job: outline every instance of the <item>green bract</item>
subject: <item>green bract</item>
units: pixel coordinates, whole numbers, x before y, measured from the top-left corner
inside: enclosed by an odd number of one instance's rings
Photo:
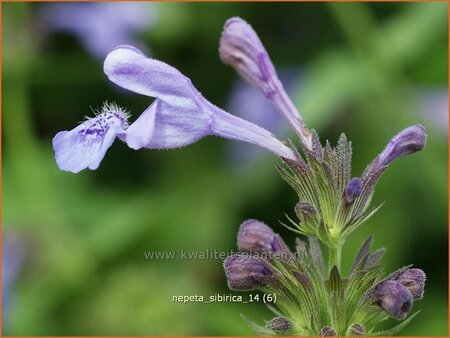
[[[276,315],[292,324],[284,332],[273,328],[273,320],[267,322],[266,326],[261,326],[245,318],[246,322],[260,335],[291,335],[314,336],[334,333],[339,336],[372,335],[390,335],[399,331],[405,326],[417,315],[419,311],[389,330],[383,331],[376,331],[377,324],[390,317],[387,313],[382,311],[376,303],[375,287],[384,281],[393,278],[410,267],[406,267],[387,277],[383,276],[383,267],[379,262],[384,253],[384,249],[370,252],[372,237],[368,238],[362,245],[355,259],[350,273],[347,277],[343,277],[335,265],[328,274],[324,267],[324,261],[318,240],[310,236],[308,244],[297,238],[296,251],[289,259],[274,259],[270,261],[277,277],[271,283],[259,289],[267,294],[276,296],[276,307],[268,306]]]

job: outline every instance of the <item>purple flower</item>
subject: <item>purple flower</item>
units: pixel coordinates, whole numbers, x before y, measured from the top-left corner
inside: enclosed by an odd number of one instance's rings
[[[415,125],[407,128],[403,130],[391,139],[379,156],[378,159],[379,166],[385,166],[397,159],[405,155],[416,152],[422,150],[425,146],[426,141],[426,137],[425,128],[421,125]]]
[[[235,17],[226,21],[220,42],[219,52],[221,60],[226,64],[231,65],[241,76],[247,82],[259,90],[274,104],[278,111],[289,123],[299,136],[303,146],[309,149],[312,149],[311,140],[311,134],[304,124],[301,116],[286,93],[278,77],[268,54],[256,33],[249,24],[240,18]]]
[[[385,311],[393,317],[400,319],[404,319],[409,312],[411,311],[413,302],[413,297],[410,291],[405,286],[400,283],[396,281],[391,280],[387,280],[376,286],[374,295],[376,299],[377,304]]]
[[[236,254],[237,255],[228,256],[224,263],[224,268],[229,288],[233,290],[240,291],[253,290],[258,289],[267,285],[273,277],[272,272],[268,266],[264,262],[253,257],[252,256]]]
[[[233,114],[269,130],[278,136],[287,137],[290,132],[289,126],[283,118],[278,114],[277,110],[265,96],[260,92],[238,79],[232,89],[227,107]],[[229,155],[233,163],[237,163],[241,168],[244,163],[249,165],[253,164],[262,157],[265,153],[262,149],[246,144],[241,144],[231,143],[229,149]],[[287,93],[292,93],[294,88],[297,84],[298,76],[300,72],[296,69],[283,69],[279,75],[285,86]]]
[[[269,97],[273,95],[275,90],[272,86],[271,81],[277,77],[275,69],[262,43],[256,33],[248,23],[238,17],[234,17],[227,20],[224,26],[220,42],[219,52],[222,62],[230,65],[249,83],[263,92],[265,96]]]
[[[155,23],[157,17],[156,4],[152,3],[124,2],[115,2],[113,3],[55,3],[43,5],[40,17],[40,21],[45,31],[63,31],[72,33],[77,36],[86,49],[94,56],[101,59],[105,57],[107,53],[117,46],[123,44],[129,44],[140,45],[135,38],[135,33],[146,30]]]
[[[238,240],[237,245],[240,251],[251,251],[255,252],[270,251],[275,251],[273,246],[276,235],[270,227],[263,223],[255,220],[247,220],[241,224],[238,234]]]
[[[106,151],[117,135],[132,149],[146,148],[151,149],[169,149],[185,146],[194,142],[205,136],[214,135],[234,140],[251,143],[267,149],[280,156],[292,159],[296,158],[293,151],[272,135],[269,131],[226,112],[207,101],[192,84],[190,80],[176,69],[160,61],[148,58],[141,52],[132,46],[119,46],[107,55],[104,64],[104,70],[109,79],[116,84],[134,92],[156,98],[137,120],[128,127],[125,114],[117,106],[108,105],[106,114],[100,114],[69,132],[58,133],[53,140],[53,144],[58,166],[62,169],[76,173],[85,168],[96,169],[104,156]],[[85,137],[84,132],[89,132],[89,137]]]
[[[97,169],[107,150],[111,146],[117,135],[124,135],[128,126],[127,120],[128,115],[125,111],[114,104],[105,103],[101,110],[94,118],[89,118],[78,126],[70,131],[60,131],[53,139],[53,148],[55,152],[55,157],[58,167],[63,170],[77,173],[86,168],[93,170]]]
[[[415,268],[411,268],[413,269],[408,269],[399,275],[395,280],[400,283],[406,287],[411,293],[414,299],[419,299],[423,297],[426,277],[425,273],[421,269]]]
[[[362,182],[360,178],[356,177],[356,178],[351,179],[348,183],[345,190],[344,197],[345,202],[348,204],[352,203],[361,193],[362,191]]]

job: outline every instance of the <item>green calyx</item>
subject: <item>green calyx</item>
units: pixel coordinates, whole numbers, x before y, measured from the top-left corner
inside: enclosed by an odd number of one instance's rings
[[[369,164],[361,176],[351,179],[351,169],[352,147],[345,135],[341,135],[335,148],[327,141],[323,148],[316,133],[311,131],[312,146],[303,149],[304,157],[300,155],[295,147],[290,145],[296,155],[295,159],[282,158],[284,165],[276,167],[281,175],[297,193],[299,200],[295,207],[298,222],[286,216],[290,223],[283,225],[295,232],[308,238],[308,243],[296,239],[296,253],[292,254],[286,246],[275,249],[285,253],[284,258],[269,258],[266,262],[270,268],[270,279],[266,279],[263,287],[257,289],[278,299],[271,309],[277,315],[264,326],[260,326],[246,319],[250,326],[260,335],[333,336],[390,335],[398,332],[416,316],[418,312],[406,318],[413,305],[413,299],[420,299],[423,293],[425,276],[422,270],[405,267],[384,278],[383,267],[379,262],[385,252],[384,248],[371,252],[372,236],[361,245],[347,277],[341,269],[341,252],[347,236],[374,214],[381,206],[369,210],[369,205],[376,183],[387,167],[378,157]],[[390,330],[377,332],[376,325],[390,317],[404,320]],[[322,253],[320,241],[328,248],[327,268]]]
[[[299,201],[295,209],[299,222],[294,221],[288,217],[291,224],[286,226],[299,234],[316,237],[330,249],[330,255],[334,264],[339,265],[341,249],[346,237],[377,211],[379,207],[367,211],[376,182],[387,167],[383,167],[375,171],[371,171],[361,179],[362,185],[359,195],[350,202],[345,198],[346,188],[350,180],[352,151],[351,142],[347,140],[345,134],[341,135],[335,148],[327,141],[325,147],[321,146],[316,132],[312,131],[313,146],[311,150],[305,149],[305,160],[297,153],[297,160],[283,159],[284,165],[276,167],[281,175],[298,194]]]

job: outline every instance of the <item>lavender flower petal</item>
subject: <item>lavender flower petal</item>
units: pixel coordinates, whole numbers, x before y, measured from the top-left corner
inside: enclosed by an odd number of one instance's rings
[[[233,140],[245,142],[257,145],[270,151],[279,156],[294,160],[298,159],[290,148],[289,148],[280,141],[271,133],[265,129],[247,121],[239,118],[211,105],[211,107],[214,111],[213,120],[211,127],[212,134]]]
[[[256,144],[271,151],[280,156],[294,159],[295,157],[292,151],[265,129],[230,114],[211,104],[201,95],[188,78],[174,68],[162,62],[147,58],[136,48],[129,46],[119,46],[108,55],[104,64],[104,70],[110,80],[123,88],[148,96],[156,97],[155,103],[145,111],[144,115],[133,123],[127,132],[126,139],[127,144],[133,149],[146,148],[166,149],[185,146],[192,143],[205,136],[215,135],[230,139]]]
[[[97,169],[107,150],[112,144],[118,134],[124,134],[127,127],[127,114],[120,108],[114,104],[110,104],[106,103],[99,114],[93,118],[90,118],[75,128],[69,131],[62,131],[56,134],[52,142],[55,153],[55,157],[58,167],[62,170],[77,173],[86,168],[93,170]]]
[[[393,161],[405,155],[416,152],[422,150],[425,146],[426,141],[426,137],[425,128],[421,125],[415,125],[407,128],[403,130],[390,140],[386,147],[379,156],[379,167],[387,165]]]
[[[249,86],[240,79],[238,79],[231,92],[227,106],[227,110],[232,112],[237,116],[256,124],[272,132],[279,137],[285,138],[290,132],[290,127],[266,97],[260,92],[253,87]],[[229,151],[229,155],[232,165],[238,164],[240,168],[244,164],[250,166],[265,156],[264,150],[260,148],[251,146],[250,144],[242,144],[230,143]],[[279,74],[280,78],[283,82],[288,93],[293,92],[294,85],[300,73],[299,69],[283,69]]]
[[[128,146],[131,148],[136,150],[146,146],[146,145],[150,144],[153,134],[155,123],[155,118],[156,112],[159,108],[159,102],[157,99],[154,103],[149,106],[127,130],[127,133],[125,138]]]
[[[131,46],[126,45],[117,47],[108,54],[104,62],[104,72],[112,82],[124,88],[139,94],[157,98],[175,107],[186,109],[199,110],[199,100],[196,96],[200,97],[200,93],[192,86],[190,79],[185,76],[175,68],[161,61],[147,58],[140,50]]]

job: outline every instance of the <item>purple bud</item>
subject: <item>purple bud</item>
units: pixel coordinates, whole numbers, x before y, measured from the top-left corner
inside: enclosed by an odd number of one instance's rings
[[[362,182],[360,178],[356,177],[349,181],[346,187],[344,195],[345,202],[348,204],[352,203],[361,193],[362,191]]]
[[[271,279],[273,275],[271,269],[262,261],[251,256],[238,254],[227,257],[224,263],[224,268],[229,287],[231,290],[242,291],[258,289],[265,286]]]
[[[270,251],[274,251],[273,244],[274,244],[275,234],[271,228],[265,224],[256,220],[251,219],[246,221],[241,224],[238,234],[238,240],[237,245],[240,251],[251,251],[255,252]]]
[[[275,317],[266,323],[266,328],[272,330],[277,333],[277,334],[282,335],[292,332],[294,325],[291,321],[286,318],[282,317]]]
[[[288,96],[277,76],[276,71],[265,48],[256,33],[248,23],[237,17],[226,20],[220,41],[219,54],[223,63],[231,65],[242,78],[251,85],[263,93],[275,106],[279,112],[289,123],[294,129],[300,138],[302,144],[310,150],[312,149],[311,133],[304,124],[302,118],[294,105]]]
[[[282,257],[291,259],[292,257],[292,253],[287,245],[284,241],[279,234],[275,234],[275,237],[272,243],[272,251],[278,253],[283,253],[288,254],[283,256],[283,255],[277,257],[284,258]]]
[[[409,269],[404,272],[395,280],[405,286],[411,293],[414,299],[419,299],[423,297],[426,277],[425,273],[421,269],[413,268],[414,269]]]
[[[375,294],[376,302],[381,308],[393,317],[400,319],[404,319],[409,312],[411,311],[413,303],[413,298],[411,293],[405,286],[400,283],[396,281],[391,280],[387,280],[376,286],[375,290]]]
[[[354,323],[356,324],[353,324],[348,328],[347,335],[352,336],[362,336],[366,334],[366,329],[363,325],[359,323]]]
[[[335,330],[331,327],[329,326],[324,326],[321,330],[320,329],[319,336],[324,337],[333,336],[337,336],[337,334]]]
[[[276,76],[276,72],[265,49],[256,33],[248,23],[238,17],[234,17],[227,20],[224,27],[220,41],[220,46],[219,51],[220,57],[223,63],[231,65],[246,81],[261,91],[267,96],[271,96],[273,89],[270,83]]]
[[[421,125],[417,125],[411,126],[403,130],[391,139],[385,148],[379,156],[379,166],[383,166],[387,165],[393,161],[405,155],[416,152],[421,150],[425,147],[426,141],[426,137],[425,128]]]

